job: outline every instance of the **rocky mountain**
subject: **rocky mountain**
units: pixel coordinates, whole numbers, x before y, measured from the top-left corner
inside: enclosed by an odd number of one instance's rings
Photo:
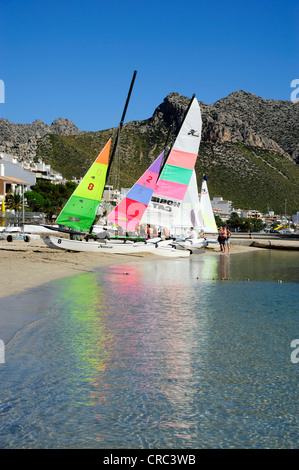
[[[2,118],[0,121],[0,151],[11,154],[17,157],[21,160],[24,159],[33,158],[36,156],[37,144],[38,140],[48,134],[65,135],[73,135],[82,133],[70,119],[57,118],[51,125],[44,124],[41,120],[37,119],[31,124],[17,124],[9,122],[7,119]]]
[[[237,91],[211,105],[200,102],[203,123],[201,144],[196,167],[198,178],[203,173],[208,174],[210,196],[219,195],[233,201],[234,207],[250,207],[265,211],[269,208],[281,213],[285,210],[286,204],[291,214],[299,210],[299,105],[291,102],[275,100],[267,100],[247,92]],[[50,127],[38,120],[31,124],[13,124],[4,119],[0,119],[0,151],[11,153],[19,157],[40,157],[54,169],[69,177],[83,175],[109,137],[116,138],[117,129],[94,132],[82,132],[68,119],[57,119]],[[143,121],[133,121],[124,124],[109,183],[129,188],[159,154],[165,145],[170,146],[179,128],[190,99],[177,93],[170,93],[156,109],[151,117]]]
[[[200,102],[203,122],[202,141],[217,144],[227,142],[241,142],[247,145],[276,151],[299,163],[299,105],[291,102],[263,99],[253,94],[242,91],[237,91],[211,105]],[[156,110],[153,116],[154,121],[163,120],[167,127],[171,122],[172,117],[176,114],[176,129],[181,121],[184,110],[188,105],[189,99],[172,92]]]

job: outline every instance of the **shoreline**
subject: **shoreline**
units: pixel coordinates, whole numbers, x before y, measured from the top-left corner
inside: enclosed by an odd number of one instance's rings
[[[95,255],[94,253],[70,252],[54,249],[47,247],[41,238],[40,240],[33,240],[28,243],[21,241],[14,241],[9,243],[5,240],[0,241],[1,265],[1,281],[0,298],[4,298],[12,295],[18,294],[27,290],[55,280],[86,272],[93,272],[94,269],[116,264],[122,264],[134,262],[140,262],[151,259],[166,259],[159,256],[147,253],[125,254],[107,254]],[[231,254],[260,250],[260,248],[231,244]],[[221,253],[218,244],[210,247],[204,250],[205,254],[228,256]]]

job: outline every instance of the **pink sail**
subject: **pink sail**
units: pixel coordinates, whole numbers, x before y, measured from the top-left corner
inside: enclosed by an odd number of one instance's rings
[[[164,151],[161,154],[139,179],[126,195],[108,216],[107,221],[111,222],[129,231],[134,231],[136,230],[145,211],[148,205],[156,185],[160,170],[164,154]]]

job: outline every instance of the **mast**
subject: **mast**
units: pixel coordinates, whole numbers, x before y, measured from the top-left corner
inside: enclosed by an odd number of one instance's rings
[[[113,160],[114,155],[117,147],[120,135],[121,129],[122,129],[127,109],[130,99],[135,80],[137,72],[136,69],[133,74],[133,75],[130,86],[125,105],[122,115],[120,123],[118,129],[117,135],[111,155],[109,160],[108,165],[106,176],[106,182],[107,182],[111,168]],[[89,234],[91,234],[96,220],[96,216],[94,220],[94,221],[89,230]]]
[[[127,97],[125,105],[121,119],[118,129],[117,137],[116,138],[109,162],[107,171],[106,180],[107,182],[109,175],[113,159],[118,143],[119,139],[126,113],[129,102],[136,77],[137,72],[135,69],[133,76],[130,87]]]

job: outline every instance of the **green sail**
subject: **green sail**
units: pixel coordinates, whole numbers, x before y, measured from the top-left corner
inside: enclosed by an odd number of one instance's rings
[[[102,196],[106,180],[110,148],[111,144],[111,140],[110,138],[106,145],[86,174],[62,210],[55,223],[80,231],[89,231],[96,217],[97,212]]]

